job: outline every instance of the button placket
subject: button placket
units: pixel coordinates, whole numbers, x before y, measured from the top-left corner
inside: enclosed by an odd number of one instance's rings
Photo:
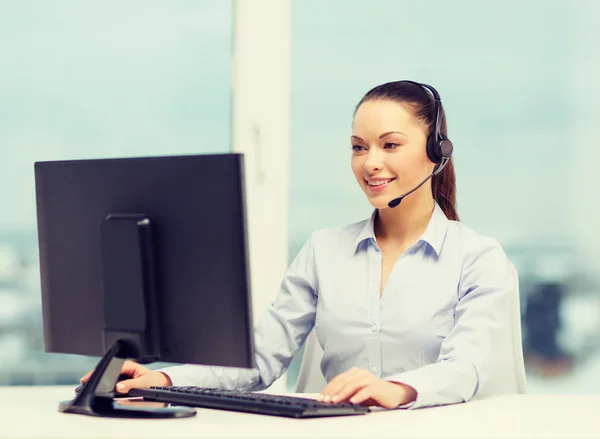
[[[379,293],[381,280],[382,255],[375,245],[370,248],[369,279],[368,293],[369,297],[369,328],[371,335],[367,344],[368,359],[369,363],[368,370],[376,376],[380,376],[381,366],[381,348],[379,336],[380,314],[380,297]]]

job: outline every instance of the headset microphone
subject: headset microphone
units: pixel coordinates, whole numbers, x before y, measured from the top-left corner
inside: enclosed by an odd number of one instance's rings
[[[419,185],[399,197],[394,199],[387,204],[391,208],[395,207],[401,203],[401,202],[404,198],[405,197],[418,189],[428,180],[434,175],[434,172],[433,172],[425,178]]]
[[[440,95],[432,86],[426,84],[418,83],[411,81],[403,81],[418,85],[423,88],[430,90],[434,98],[436,119],[435,122],[434,132],[428,137],[426,145],[426,150],[428,157],[432,162],[437,164],[432,173],[427,176],[419,185],[407,192],[389,202],[388,205],[391,208],[398,206],[405,197],[418,189],[431,178],[441,172],[450,160],[453,150],[453,144],[444,133],[441,132],[442,116],[442,107]]]

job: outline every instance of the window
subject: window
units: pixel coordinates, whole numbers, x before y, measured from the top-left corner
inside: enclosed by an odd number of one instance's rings
[[[439,90],[448,116],[448,133],[454,144],[459,214],[463,222],[480,233],[497,238],[519,270],[528,374],[531,391],[590,391],[590,381],[583,378],[600,368],[599,341],[594,336],[600,328],[600,282],[597,276],[598,236],[592,225],[599,212],[591,163],[597,163],[598,155],[592,121],[598,120],[596,77],[599,73],[600,61],[592,42],[600,36],[590,18],[600,12],[598,2],[536,1],[384,1],[359,2],[306,0],[293,2],[292,24],[290,254],[292,259],[314,229],[350,223],[367,218],[372,211],[350,172],[350,146],[348,140],[354,106],[371,87],[388,81],[411,79],[431,84]],[[290,385],[294,384],[299,362],[297,358],[289,372]],[[547,380],[548,374],[568,377],[557,381]]]
[[[0,385],[75,383],[98,359],[44,353],[41,326],[40,292],[33,169],[34,161],[47,160],[224,152],[231,151],[230,117],[232,26],[232,2],[219,0],[158,2],[109,0],[100,2],[4,2],[0,8],[0,52],[2,56],[0,75],[0,143],[4,157],[0,162],[0,198],[3,214],[0,218],[0,379]]]

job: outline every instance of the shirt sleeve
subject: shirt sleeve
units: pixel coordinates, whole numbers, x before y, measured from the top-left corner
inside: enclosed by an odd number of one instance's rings
[[[498,355],[504,354],[495,350],[495,341],[502,340],[511,321],[513,295],[517,292],[517,281],[512,265],[498,243],[490,238],[485,244],[465,257],[458,289],[458,302],[455,308],[455,325],[442,343],[437,361],[417,369],[385,377],[387,381],[399,382],[412,386],[417,392],[417,398],[413,402],[399,407],[411,409],[464,402],[470,400],[489,379],[493,363]]]
[[[314,253],[314,233],[303,247],[286,272],[275,300],[266,309],[254,331],[255,353],[257,368],[251,369],[194,365],[189,364],[164,368],[159,370],[169,376],[174,386],[183,386],[187,385],[232,390],[243,390],[256,391],[265,389],[282,375],[314,326],[317,301],[317,283]]]

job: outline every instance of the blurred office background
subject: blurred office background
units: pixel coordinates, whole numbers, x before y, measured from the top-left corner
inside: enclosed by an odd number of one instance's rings
[[[600,195],[592,177],[600,157],[594,128],[600,120],[599,98],[600,56],[597,51],[600,33],[592,18],[600,13],[599,1],[369,0],[291,0],[291,15],[288,261],[294,257],[313,229],[358,221],[370,215],[370,208],[350,173],[350,124],[354,106],[368,89],[383,82],[407,78],[429,83],[439,90],[448,115],[449,134],[454,143],[460,219],[478,232],[498,238],[519,270],[527,373],[531,392],[600,392],[600,289],[600,236],[597,232]],[[0,1],[0,270],[0,385],[75,383],[98,359],[43,352],[33,166],[39,160],[221,152],[231,151],[234,0],[115,1]],[[292,389],[299,362],[294,360],[286,377]]]

